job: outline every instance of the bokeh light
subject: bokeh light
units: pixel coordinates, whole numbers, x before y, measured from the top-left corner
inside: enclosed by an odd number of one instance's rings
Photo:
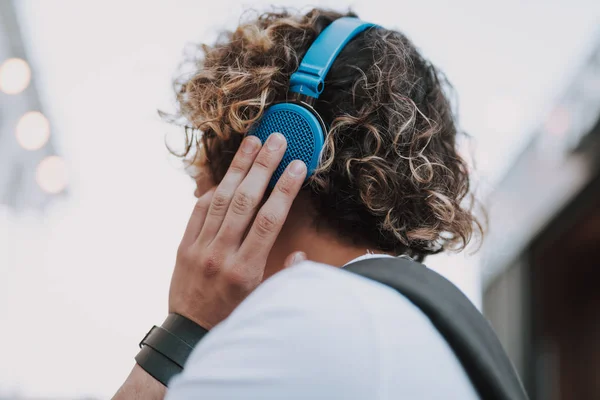
[[[40,112],[36,111],[32,111],[24,114],[17,124],[15,135],[20,146],[27,150],[37,150],[44,146],[48,141],[50,134],[50,127],[48,119]]]
[[[18,58],[12,58],[5,61],[0,67],[0,90],[7,94],[18,94],[27,88],[31,79],[31,71],[27,62]]]
[[[38,184],[44,191],[52,194],[56,194],[62,192],[66,188],[68,181],[66,162],[60,156],[50,156],[43,159],[39,164],[36,171],[36,180]]]

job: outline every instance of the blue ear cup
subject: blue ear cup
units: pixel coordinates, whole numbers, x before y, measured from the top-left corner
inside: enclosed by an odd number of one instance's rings
[[[347,43],[359,33],[376,25],[351,17],[343,17],[332,22],[316,39],[307,51],[296,72],[291,75],[289,93],[295,93],[301,101],[295,101],[276,104],[268,108],[260,119],[247,134],[258,136],[263,144],[272,133],[279,132],[286,137],[288,147],[281,163],[273,175],[269,185],[272,189],[289,163],[296,159],[303,161],[307,167],[307,179],[312,175],[318,164],[324,141],[324,137],[327,131],[322,120],[311,105],[317,99],[324,89],[326,75],[338,55]]]
[[[287,102],[273,105],[266,110],[261,118],[252,128],[248,134],[256,136],[264,143],[271,134],[277,132],[283,134],[287,141],[287,148],[281,163],[275,171],[269,184],[272,189],[287,167],[294,160],[301,160],[307,165],[307,180],[317,167],[324,142],[325,130],[323,122],[315,111],[309,105]]]

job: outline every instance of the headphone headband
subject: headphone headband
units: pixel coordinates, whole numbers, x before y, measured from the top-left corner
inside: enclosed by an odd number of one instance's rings
[[[315,40],[306,53],[297,71],[293,73],[290,79],[290,87],[289,91],[305,95],[317,99],[324,89],[324,81],[328,72],[336,58],[347,43],[358,34],[371,27],[377,26],[374,24],[365,22],[353,17],[342,17],[332,22]]]

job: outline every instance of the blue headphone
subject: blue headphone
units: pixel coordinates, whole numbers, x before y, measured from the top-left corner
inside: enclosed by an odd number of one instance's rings
[[[312,105],[323,91],[325,78],[336,58],[347,43],[357,35],[367,29],[376,25],[350,17],[342,17],[332,22],[315,40],[303,58],[297,71],[292,74],[288,91],[296,94],[295,99],[273,105],[267,108],[261,118],[251,129],[248,134],[257,136],[263,144],[272,133],[278,132],[284,135],[287,141],[287,150],[280,164],[274,173],[269,185],[272,189],[290,162],[296,159],[303,161],[307,167],[307,180],[317,167],[327,130],[323,121]]]

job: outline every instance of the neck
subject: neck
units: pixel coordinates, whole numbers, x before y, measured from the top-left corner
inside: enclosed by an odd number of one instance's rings
[[[307,255],[308,260],[337,267],[341,267],[352,260],[373,250],[366,246],[355,245],[330,230],[317,230],[314,225],[312,217],[307,217],[312,214],[309,202],[307,198],[299,196],[294,203],[282,230],[270,254],[265,273],[265,278],[282,269],[286,257],[293,252],[302,251]]]
[[[327,235],[318,235],[310,234],[298,239],[293,246],[306,253],[308,260],[337,267],[341,267],[356,258],[365,254],[371,250],[366,247],[352,246],[346,243],[340,242],[338,238]]]

